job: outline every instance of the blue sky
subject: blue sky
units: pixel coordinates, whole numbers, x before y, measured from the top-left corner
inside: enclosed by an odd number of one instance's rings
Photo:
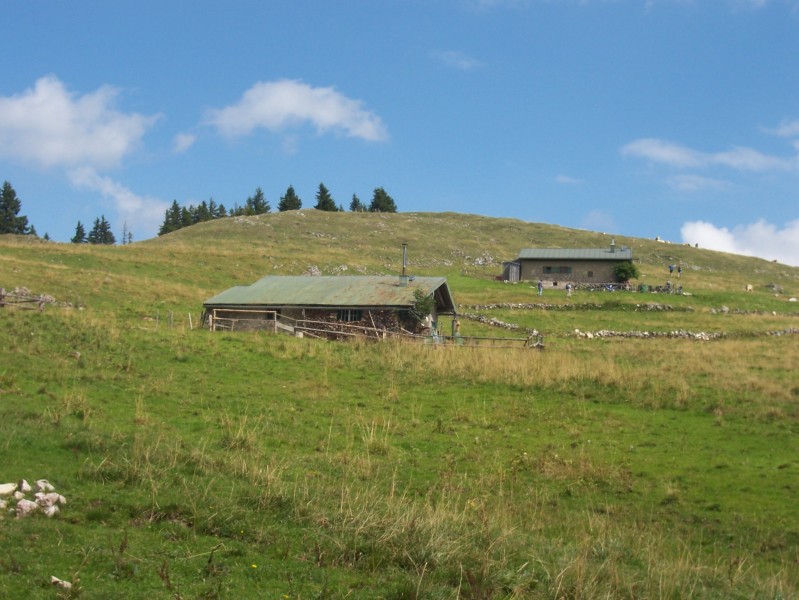
[[[375,187],[384,187],[402,211],[457,211],[687,243],[799,265],[799,0],[384,0],[207,2],[203,0],[114,1],[4,0],[0,85],[0,179],[11,182],[37,232],[67,242],[79,220],[88,226],[103,213],[120,238],[124,222],[138,241],[155,235],[169,203],[194,204],[211,198],[232,208],[261,187],[274,209],[290,184],[309,209],[321,181],[345,208],[356,193],[367,204]]]

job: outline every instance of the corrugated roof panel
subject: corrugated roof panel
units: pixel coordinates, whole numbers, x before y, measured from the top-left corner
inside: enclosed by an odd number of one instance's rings
[[[558,248],[532,248],[530,249],[522,249],[519,254],[519,259],[560,260],[632,260],[632,250],[627,248],[616,249],[612,251],[609,249],[580,249]]]
[[[248,286],[235,286],[205,301],[204,305],[229,305],[312,306],[358,307],[369,306],[410,306],[415,302],[414,291],[420,288],[425,295],[431,294],[444,285],[451,300],[445,277],[416,277],[405,286],[400,286],[399,276],[267,276]]]

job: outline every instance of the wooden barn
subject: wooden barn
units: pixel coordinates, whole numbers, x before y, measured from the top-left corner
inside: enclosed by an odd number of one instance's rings
[[[354,335],[361,331],[365,336],[391,333],[422,333],[424,329],[435,329],[441,315],[455,315],[455,305],[446,279],[442,277],[372,276],[267,276],[250,285],[233,287],[205,301],[203,322],[212,329],[282,331],[329,337],[325,332]],[[417,311],[423,305],[427,314],[421,320]]]
[[[541,280],[551,286],[562,286],[567,283],[580,284],[599,284],[615,282],[614,268],[621,262],[632,262],[632,250],[625,247],[617,248],[613,241],[608,248],[582,249],[554,248],[534,248],[521,250],[517,259],[508,263],[503,276],[507,281],[514,281],[508,277],[515,274],[519,281],[534,281]]]

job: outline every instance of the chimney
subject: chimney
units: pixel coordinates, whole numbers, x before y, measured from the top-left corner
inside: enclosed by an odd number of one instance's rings
[[[610,251],[611,253],[615,253],[616,246],[615,239],[616,238],[612,238],[610,245]]]
[[[402,287],[406,287],[408,283],[408,277],[406,272],[407,264],[407,243],[402,243],[402,271],[399,280],[399,285]]]

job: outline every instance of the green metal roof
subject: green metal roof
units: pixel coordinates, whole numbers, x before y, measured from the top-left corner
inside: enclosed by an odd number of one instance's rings
[[[250,285],[233,287],[205,301],[203,306],[295,306],[318,307],[385,307],[406,308],[415,304],[414,291],[420,289],[427,296],[434,293],[439,312],[454,312],[454,303],[445,277],[409,277],[407,285],[401,286],[399,276],[267,276]]]
[[[614,261],[632,260],[632,250],[628,248],[622,248],[611,251],[611,248],[599,249],[579,249],[557,248],[534,248],[530,249],[522,249],[519,254],[518,259],[557,260],[599,260]]]

